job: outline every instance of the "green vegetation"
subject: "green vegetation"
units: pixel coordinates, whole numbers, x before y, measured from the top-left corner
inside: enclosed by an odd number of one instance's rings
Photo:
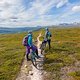
[[[60,75],[61,77],[60,71],[62,67],[68,66],[72,66],[73,64],[73,67],[76,60],[79,61],[80,61],[80,28],[64,28],[66,29],[62,28],[64,29],[53,29],[49,30],[52,32],[52,44],[51,42],[52,47],[49,51],[48,47],[45,51],[46,53],[45,58],[46,56],[46,58],[44,66],[44,69],[48,72],[52,72],[50,73],[54,75],[50,75],[48,76],[54,78],[54,80],[60,80]],[[79,77],[78,75],[77,79]],[[76,80],[79,80],[80,78],[78,79]],[[51,80],[53,80],[52,78]]]
[[[21,65],[22,62],[24,58],[25,52],[25,48],[22,44],[23,37],[28,33],[17,33],[15,34],[0,34],[0,80],[15,80],[16,77],[19,72]],[[35,40],[37,35],[38,37],[38,34],[33,34],[34,36],[34,38]]]
[[[46,59],[44,65],[44,69],[48,72],[49,72],[54,75],[49,75],[49,80],[53,80],[54,77],[54,80],[60,80],[60,69],[65,66],[67,66],[74,65],[75,61],[75,59],[79,61],[80,61],[80,28],[66,28],[61,29],[53,28],[55,29],[50,29],[50,30],[52,34],[52,44],[51,42],[52,47],[49,51],[47,47],[45,51],[46,52],[46,56],[45,54]],[[6,34],[2,35],[1,33],[0,38],[0,80],[14,80],[16,77],[20,69],[21,64],[24,58],[25,51],[25,47],[23,47],[22,42],[23,37],[27,34],[25,33],[18,33],[14,34]],[[41,31],[43,35],[44,34],[44,30],[42,29],[43,30],[35,31],[33,34],[35,40]],[[77,76],[77,74],[73,73],[75,74],[77,79],[78,80],[79,80],[79,76]],[[42,37],[41,40],[43,39]]]
[[[80,80],[80,71],[74,71],[76,72],[72,72],[67,75],[72,76],[74,77],[74,80]]]
[[[23,36],[26,34],[8,34],[6,35],[5,33],[4,35],[0,35],[0,80],[14,80],[18,72],[19,72],[20,66],[24,57],[24,54],[25,50],[23,46],[22,47],[22,42]]]

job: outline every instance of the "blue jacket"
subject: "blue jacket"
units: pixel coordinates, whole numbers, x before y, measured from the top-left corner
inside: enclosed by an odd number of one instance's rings
[[[28,44],[31,48],[33,44],[32,43],[32,34],[28,34]]]
[[[51,33],[48,31],[46,31],[45,35],[45,39],[48,39],[46,40],[50,39],[50,37]]]

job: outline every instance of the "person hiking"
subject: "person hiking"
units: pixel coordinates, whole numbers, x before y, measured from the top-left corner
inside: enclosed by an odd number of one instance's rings
[[[49,46],[49,50],[51,47],[51,37],[52,37],[51,33],[48,28],[46,28],[45,37],[46,44],[47,42]]]
[[[32,48],[32,52],[33,50],[36,54],[38,58],[39,57],[38,54],[38,50],[36,46],[34,45],[32,40],[33,40],[32,32],[30,31],[29,30],[28,34],[27,38],[28,36],[27,42],[26,51],[26,55],[27,61],[31,60],[29,58],[30,51]]]

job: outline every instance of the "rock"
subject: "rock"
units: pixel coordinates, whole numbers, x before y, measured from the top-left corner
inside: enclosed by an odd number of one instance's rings
[[[25,65],[25,69],[26,68],[29,66]]]
[[[41,72],[40,75],[43,75],[43,72]]]
[[[45,71],[44,74],[45,75],[48,73]]]
[[[33,75],[32,71],[29,71],[29,74],[32,75]]]

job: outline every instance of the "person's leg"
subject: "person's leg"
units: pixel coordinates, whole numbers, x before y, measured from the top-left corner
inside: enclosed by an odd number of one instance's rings
[[[38,49],[36,49],[36,54],[38,57]]]
[[[47,40],[44,40],[44,44],[46,48]]]
[[[29,58],[30,49],[28,45],[26,48],[26,56],[27,60],[31,60]]]
[[[41,46],[43,50],[46,46],[47,41],[43,41]]]
[[[49,50],[51,47],[51,43],[50,45],[51,41],[50,39],[48,40]]]
[[[37,47],[34,45],[32,46],[32,50],[35,54],[36,52],[35,57],[39,58],[38,51]]]
[[[38,51],[36,46],[34,44],[32,47],[32,51],[36,53],[37,57],[38,55]]]

